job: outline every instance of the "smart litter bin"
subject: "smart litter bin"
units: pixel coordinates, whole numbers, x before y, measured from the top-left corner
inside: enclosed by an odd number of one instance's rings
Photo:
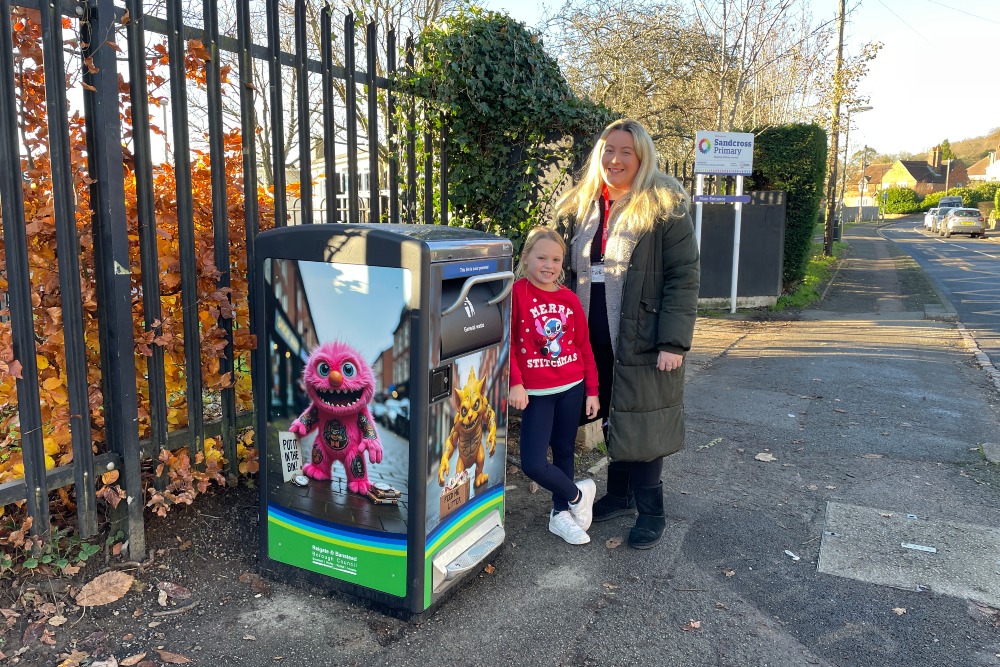
[[[422,225],[375,224],[369,225],[326,224],[290,227],[261,233],[256,240],[256,400],[260,453],[260,558],[263,571],[284,578],[298,578],[351,594],[412,617],[421,617],[498,549],[504,540],[504,502],[512,245],[509,240],[462,228]]]

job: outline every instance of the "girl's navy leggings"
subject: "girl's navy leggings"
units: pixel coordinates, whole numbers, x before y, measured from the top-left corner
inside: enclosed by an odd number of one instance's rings
[[[568,510],[568,502],[576,498],[578,490],[574,482],[574,448],[581,408],[584,401],[584,383],[580,383],[560,393],[548,395],[531,395],[522,416],[520,438],[520,453],[522,470],[528,477],[553,494],[553,507],[556,512]],[[547,449],[552,448],[552,464],[547,462]]]

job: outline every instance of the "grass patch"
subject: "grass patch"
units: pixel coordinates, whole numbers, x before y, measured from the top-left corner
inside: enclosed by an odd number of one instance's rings
[[[805,275],[803,279],[792,293],[781,296],[773,308],[774,312],[781,312],[787,309],[804,309],[821,299],[820,289],[830,278],[833,266],[849,246],[846,242],[837,242],[833,243],[833,255],[828,257],[823,254],[823,244],[815,241],[812,245],[812,255],[807,265]]]

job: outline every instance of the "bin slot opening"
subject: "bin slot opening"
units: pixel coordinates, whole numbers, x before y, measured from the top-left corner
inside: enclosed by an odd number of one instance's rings
[[[441,299],[442,304],[452,304],[458,301],[461,306],[441,316],[441,359],[446,359],[499,343],[503,337],[503,316],[500,302],[491,305],[504,284],[498,281],[482,282],[469,286],[466,282],[469,278],[442,280]]]
[[[511,291],[515,278],[514,272],[506,271],[502,272],[447,279],[443,280],[443,286],[456,281],[461,281],[461,288],[456,298],[446,307],[442,311],[442,316],[448,315],[462,306],[468,293],[475,285],[484,284],[491,284],[494,294],[493,298],[488,301],[489,305],[496,305],[503,301]],[[503,287],[499,289],[495,284],[503,280]]]

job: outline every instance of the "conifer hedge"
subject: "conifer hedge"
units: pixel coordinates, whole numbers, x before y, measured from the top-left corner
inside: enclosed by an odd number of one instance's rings
[[[789,124],[755,131],[753,173],[747,190],[780,190],[786,193],[786,222],[784,244],[783,277],[786,287],[798,282],[803,278],[811,252],[812,240],[820,214],[825,180],[827,149],[827,133],[816,124]]]

